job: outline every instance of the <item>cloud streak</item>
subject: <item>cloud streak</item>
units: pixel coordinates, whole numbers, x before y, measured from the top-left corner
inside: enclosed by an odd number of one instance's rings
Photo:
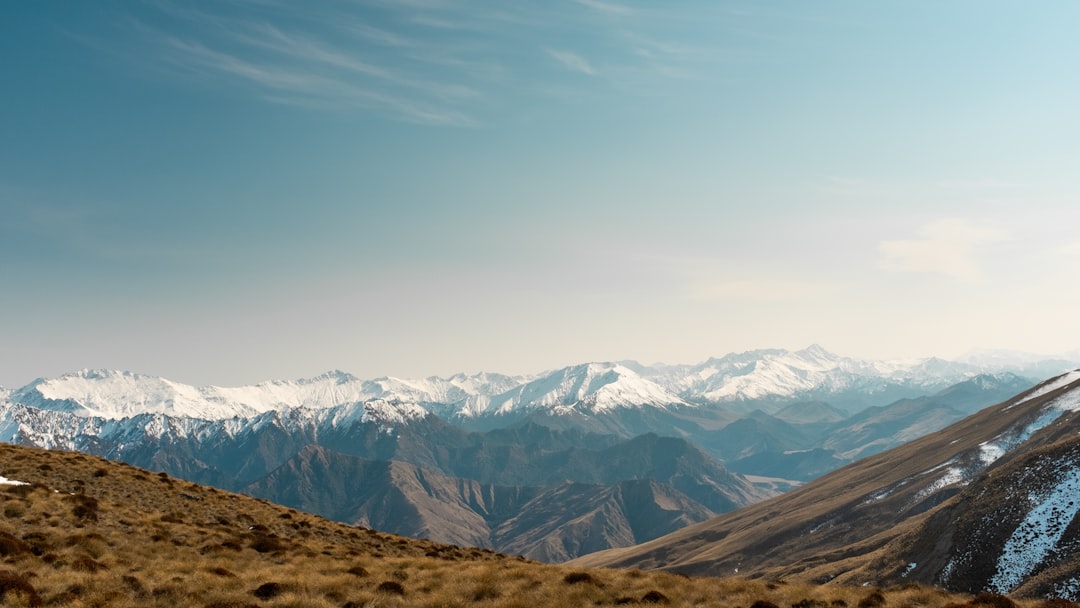
[[[598,12],[609,15],[620,16],[628,16],[637,13],[633,8],[611,2],[606,2],[599,0],[577,0],[578,4]]]
[[[548,55],[569,70],[592,76],[597,74],[595,68],[583,57],[571,51],[551,49],[546,50]]]
[[[200,43],[171,37],[166,40],[175,52],[173,60],[177,65],[194,72],[233,78],[260,87],[263,100],[313,109],[329,109],[368,108],[390,112],[403,121],[432,125],[471,126],[475,121],[464,113],[403,98],[332,76],[325,76],[312,71],[286,67],[269,62],[258,63],[227,53],[212,49]]]
[[[879,247],[880,258],[878,266],[886,271],[937,274],[966,282],[973,282],[982,278],[983,273],[978,261],[979,254],[985,247],[1010,240],[1009,234],[999,228],[978,225],[964,219],[942,219],[923,226],[919,232],[919,238],[913,239],[883,241]]]
[[[519,106],[540,91],[573,89],[583,95],[662,90],[657,84],[708,72],[707,66],[728,62],[702,43],[673,45],[655,41],[670,38],[671,15],[654,9],[649,11],[608,0],[580,0],[558,7],[542,4],[492,4],[478,0],[447,2],[433,0],[375,1],[357,4],[333,1],[311,10],[300,11],[287,4],[226,3],[200,10],[162,0],[142,5],[148,14],[128,20],[140,36],[128,53],[184,76],[183,85],[190,86],[195,75],[218,87],[223,81],[264,101],[323,111],[359,111],[381,114],[393,120],[428,125],[475,126],[497,120],[491,111]],[[580,42],[588,45],[588,54],[573,46]],[[595,77],[586,84],[579,76]]]

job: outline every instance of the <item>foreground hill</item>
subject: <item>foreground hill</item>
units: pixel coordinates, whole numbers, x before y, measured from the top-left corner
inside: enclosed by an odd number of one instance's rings
[[[520,558],[400,537],[332,522],[272,504],[86,455],[0,445],[0,606],[194,607],[199,608],[300,607],[314,608],[488,606],[493,608],[644,604],[733,608],[740,606],[830,606],[956,608],[970,599],[915,585],[886,590],[835,585],[778,584],[738,579],[695,578],[636,571],[589,570],[543,565]],[[969,601],[970,608],[1016,608],[1007,598],[986,596]]]
[[[741,574],[858,583],[866,581],[921,581],[967,591],[989,589],[1000,592],[1076,598],[1080,587],[1080,468],[1080,372],[1073,372],[908,444],[856,462],[790,493],[631,548],[605,551],[571,562],[582,565],[651,568],[698,574]]]

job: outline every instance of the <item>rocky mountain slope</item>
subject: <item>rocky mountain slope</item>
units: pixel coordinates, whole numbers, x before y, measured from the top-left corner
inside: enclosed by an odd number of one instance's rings
[[[271,497],[290,507],[381,530],[393,530],[411,537],[439,539],[466,546],[497,548],[503,552],[525,555],[546,562],[560,562],[591,551],[617,546],[628,546],[710,518],[716,513],[669,484],[650,479],[623,480],[608,484],[565,481],[544,486],[502,486],[454,477],[399,461],[368,461],[310,445],[269,475],[242,489],[244,493],[258,497]]]
[[[631,548],[608,550],[573,561],[580,565],[655,568],[697,574],[741,574],[853,583],[929,582],[964,591],[988,590],[1021,594],[1077,598],[1080,583],[1080,521],[1074,521],[1080,506],[1080,438],[1080,372],[1071,372],[939,431],[850,465],[784,495]]]

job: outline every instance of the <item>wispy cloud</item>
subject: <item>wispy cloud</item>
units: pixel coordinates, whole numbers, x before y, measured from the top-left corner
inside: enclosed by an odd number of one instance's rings
[[[344,51],[327,46],[323,43],[308,37],[287,33],[265,22],[257,27],[258,36],[244,35],[236,35],[239,39],[251,45],[274,51],[286,57],[308,61],[317,66],[329,69],[338,69],[385,81],[392,84],[411,88],[443,98],[474,98],[480,95],[478,91],[465,85],[435,82],[407,77],[393,70],[356,57]]]
[[[630,7],[616,3],[597,0],[577,0],[578,4],[582,5],[598,12],[610,15],[623,16],[634,15],[637,11]]]
[[[570,70],[592,76],[597,73],[594,67],[583,57],[571,51],[551,49],[546,49],[547,54],[565,67]]]
[[[394,72],[305,38],[292,36],[268,24],[248,27],[262,36],[240,30],[232,33],[230,43],[246,45],[247,50],[256,49],[278,53],[281,59],[248,53],[244,57],[238,53],[217,50],[201,42],[170,36],[160,36],[171,52],[166,55],[169,62],[177,69],[231,80],[236,83],[257,86],[261,97],[272,103],[323,110],[373,109],[389,113],[403,121],[436,125],[471,126],[476,121],[466,113],[452,106],[437,104],[436,100],[471,98],[478,94],[466,86],[411,80]],[[403,95],[378,84],[379,80],[404,90],[415,90],[420,95]]]
[[[490,4],[473,0],[372,0],[362,3],[330,2],[307,11],[283,2],[232,2],[197,8],[170,0],[154,0],[142,6],[156,15],[130,19],[140,36],[128,54],[185,76],[184,85],[201,76],[216,87],[226,81],[265,101],[323,111],[369,111],[412,123],[440,125],[477,125],[492,119],[492,109],[512,107],[540,91],[574,90],[576,94],[597,99],[606,94],[667,90],[657,82],[686,81],[730,60],[706,39],[667,42],[682,17],[662,9],[634,7],[616,0],[577,0],[558,6],[536,3]],[[588,32],[588,53],[574,47],[584,32]],[[543,69],[544,64],[559,66],[561,70]],[[585,84],[580,75],[597,77]]]
[[[938,274],[968,282],[979,280],[983,274],[978,261],[978,255],[985,246],[1010,240],[1010,235],[1004,230],[990,226],[979,225],[965,219],[942,219],[923,226],[919,232],[919,238],[906,240],[891,240],[882,242],[879,247],[881,255],[879,267],[888,271]]]

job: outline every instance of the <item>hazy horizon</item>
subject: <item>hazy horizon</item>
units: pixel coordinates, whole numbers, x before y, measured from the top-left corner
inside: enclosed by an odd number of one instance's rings
[[[746,2],[570,0],[533,5],[474,0],[330,1],[313,6],[275,2],[40,2],[0,7],[0,134],[0,387],[85,368],[124,369],[204,386],[309,377],[337,368],[362,377],[422,377],[481,371],[528,373],[586,361],[696,362],[731,352],[820,344],[840,355],[878,359],[957,356],[981,347],[1056,355],[1080,349],[1080,127],[1080,83],[1071,72],[1080,59],[1080,3],[1050,2],[1033,9],[1006,2]]]

